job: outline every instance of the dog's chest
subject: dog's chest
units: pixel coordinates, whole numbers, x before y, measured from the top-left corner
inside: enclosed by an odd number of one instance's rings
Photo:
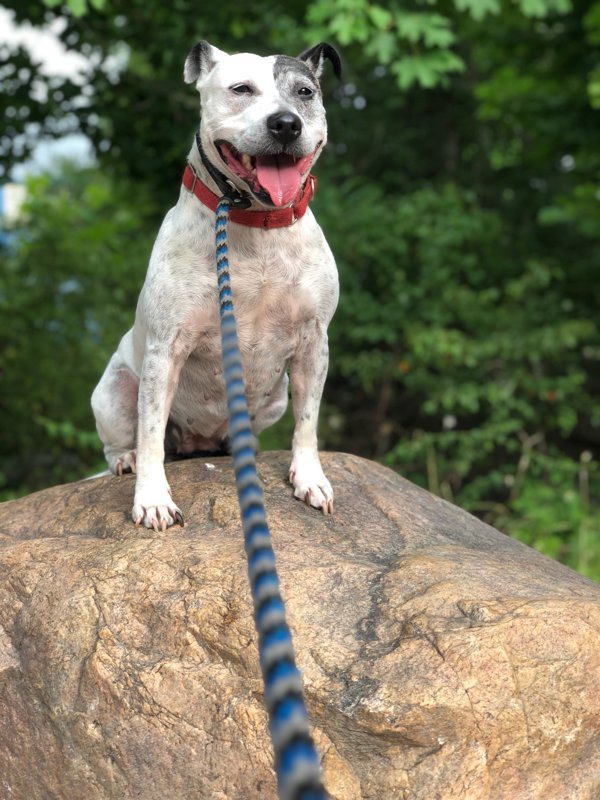
[[[254,372],[267,373],[280,369],[292,357],[300,341],[306,337],[307,330],[314,326],[317,310],[316,298],[301,281],[299,274],[281,263],[269,263],[264,259],[255,259],[248,261],[238,258],[230,270],[239,343],[246,367]],[[210,366],[217,371],[221,360],[221,346],[219,328],[219,310],[218,295],[216,287],[209,304],[193,311],[187,324],[193,329],[196,345],[190,357],[201,369]]]

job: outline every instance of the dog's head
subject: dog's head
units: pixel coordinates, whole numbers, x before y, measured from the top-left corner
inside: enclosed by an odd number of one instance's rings
[[[337,78],[341,77],[341,62],[337,52],[330,44],[322,43],[294,58],[282,55],[265,57],[244,53],[231,56],[202,40],[192,48],[185,62],[184,78],[187,83],[196,83],[201,98],[202,118],[200,134],[203,148],[210,161],[240,188],[249,190],[258,201],[267,206],[287,206],[295,199],[326,142],[327,128],[319,81],[325,60],[331,60]]]

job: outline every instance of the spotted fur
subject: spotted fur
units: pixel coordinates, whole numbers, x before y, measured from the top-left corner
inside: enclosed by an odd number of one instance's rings
[[[164,469],[165,456],[184,456],[196,451],[221,450],[227,431],[227,413],[219,337],[218,291],[214,267],[213,214],[182,186],[177,205],[167,213],[156,240],[137,307],[134,325],[123,337],[91,399],[108,466],[116,473],[129,469],[138,472],[132,516],[137,524],[163,529],[183,518],[171,495]],[[333,507],[333,491],[321,468],[317,450],[317,417],[328,364],[327,328],[338,301],[338,280],[334,259],[311,210],[292,227],[266,231],[232,224],[229,236],[231,276],[253,433],[257,434],[278,420],[286,410],[290,385],[295,419],[290,476],[295,496],[328,513]],[[298,158],[314,151],[318,157],[327,140],[326,121],[314,65],[293,58],[294,69],[280,56],[228,55],[204,42],[193,48],[185,64],[185,80],[197,83],[202,105],[201,140],[208,158],[227,174],[214,142],[224,138],[243,153],[264,153],[273,147],[265,121],[271,113],[292,106],[302,119],[302,134],[292,146]],[[210,189],[218,193],[193,144],[188,160]],[[298,80],[310,81],[317,91],[309,102],[291,99]],[[256,92],[250,96],[233,94],[231,86],[247,80]],[[253,198],[253,208],[265,207],[258,198]],[[227,176],[234,182],[241,183],[233,173]]]

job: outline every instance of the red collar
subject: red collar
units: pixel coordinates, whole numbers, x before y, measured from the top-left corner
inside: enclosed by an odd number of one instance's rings
[[[230,221],[245,226],[268,229],[291,226],[304,215],[316,189],[316,178],[310,173],[304,186],[299,193],[292,206],[270,211],[244,210],[234,209],[230,211],[229,216]],[[185,169],[182,182],[185,188],[196,196],[200,201],[214,212],[216,210],[219,199],[203,182],[189,163]]]

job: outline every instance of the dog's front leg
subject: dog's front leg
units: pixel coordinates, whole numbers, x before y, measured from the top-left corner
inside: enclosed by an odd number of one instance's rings
[[[137,468],[137,479],[132,517],[135,523],[157,530],[164,530],[176,522],[183,524],[182,513],[172,499],[164,468],[164,440],[167,420],[185,354],[176,350],[172,343],[147,343],[140,380],[138,399]]]
[[[290,378],[295,425],[292,447],[292,461],[289,473],[289,479],[294,488],[294,495],[313,507],[320,508],[326,514],[333,512],[333,490],[321,467],[317,445],[317,428],[319,408],[328,365],[328,342],[325,327],[316,319],[313,329],[304,333],[299,347],[290,364]]]

